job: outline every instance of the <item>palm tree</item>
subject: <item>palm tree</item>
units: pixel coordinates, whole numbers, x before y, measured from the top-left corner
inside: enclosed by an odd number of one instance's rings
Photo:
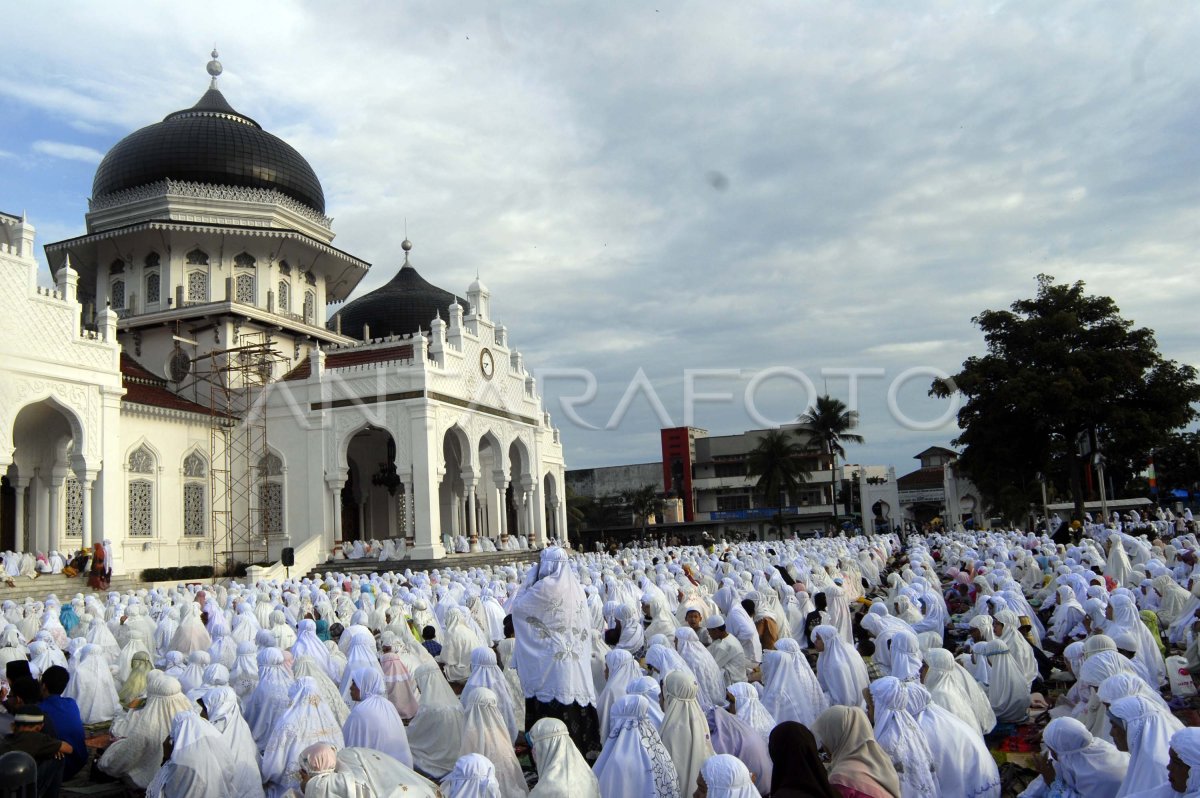
[[[801,483],[807,481],[807,475],[801,464],[806,449],[793,439],[789,433],[781,430],[770,430],[761,438],[756,446],[749,452],[747,460],[747,476],[755,480],[755,490],[764,498],[764,502],[775,504],[779,508],[778,521],[779,536],[783,538],[783,511],[786,495],[795,495]]]
[[[641,522],[641,535],[640,544],[644,546],[649,517],[659,512],[663,503],[654,485],[646,485],[641,488],[624,492],[622,498],[632,512]]]
[[[848,432],[858,424],[858,411],[850,411],[842,401],[828,395],[817,397],[814,404],[796,420],[811,432],[810,445],[831,456],[831,489],[830,498],[833,506],[834,524],[838,526],[838,512],[836,491],[837,473],[837,459],[839,455],[845,458],[845,451],[841,443],[864,443],[863,436]]]

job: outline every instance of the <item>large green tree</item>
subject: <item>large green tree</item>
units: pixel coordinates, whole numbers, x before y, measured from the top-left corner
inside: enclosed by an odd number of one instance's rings
[[[850,432],[857,425],[858,417],[857,411],[849,410],[843,402],[829,395],[817,396],[814,404],[796,420],[811,432],[810,445],[829,455],[831,460],[830,495],[836,525],[838,512],[836,484],[838,480],[837,465],[838,457],[845,457],[844,443],[864,443],[863,436]]]
[[[1161,494],[1168,494],[1174,490],[1182,490],[1193,491],[1200,487],[1200,432],[1189,431],[1187,432],[1173,432],[1165,441],[1155,448],[1153,455],[1158,485]]]
[[[984,334],[987,353],[966,359],[958,375],[932,383],[931,394],[945,398],[959,392],[964,400],[957,417],[962,433],[954,442],[964,448],[959,464],[998,512],[1019,519],[1040,496],[1036,475],[1044,472],[1058,492],[1070,495],[1080,517],[1085,499],[1087,456],[1081,452],[1080,440],[1096,445],[1103,454],[1107,475],[1118,492],[1145,467],[1150,451],[1197,415],[1192,404],[1200,400],[1195,368],[1162,358],[1152,331],[1123,318],[1113,298],[1086,294],[1083,282],[1062,285],[1047,275],[1038,275],[1036,297],[1015,301],[1008,310],[986,310],[971,320]]]
[[[662,508],[662,499],[655,485],[646,485],[640,488],[624,492],[621,496],[631,512],[641,521],[641,534],[640,543],[644,545],[650,517],[658,513]]]
[[[755,483],[755,491],[763,500],[764,504],[778,507],[778,528],[781,539],[783,534],[783,510],[787,496],[795,497],[801,484],[807,480],[807,473],[804,468],[805,447],[789,433],[781,430],[768,430],[747,455],[747,474]]]

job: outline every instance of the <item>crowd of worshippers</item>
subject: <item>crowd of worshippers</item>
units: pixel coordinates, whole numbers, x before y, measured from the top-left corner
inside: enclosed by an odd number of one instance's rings
[[[1200,665],[1200,578],[1194,578],[1200,544],[1192,534],[1152,541],[1111,526],[1089,526],[1069,545],[1020,531],[833,538],[590,554],[548,547],[534,564],[345,576],[80,596],[0,606],[0,663],[4,664],[4,750],[23,750],[37,762],[38,795],[53,796],[71,779],[120,782],[130,795],[172,798],[235,796],[334,798],[569,796],[573,798],[999,798],[1006,788],[991,750],[1035,731],[1025,796],[1104,798],[1200,797],[1200,732],[1177,719],[1195,691],[1186,669]]]

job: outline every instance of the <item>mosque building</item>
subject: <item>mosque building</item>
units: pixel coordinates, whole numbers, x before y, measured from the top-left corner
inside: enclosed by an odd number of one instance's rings
[[[403,264],[387,284],[347,302],[371,265],[336,246],[321,184],[303,155],[231,105],[216,85],[222,69],[214,50],[210,86],[196,103],[125,137],[106,154],[95,174],[84,235],[44,246],[55,287],[38,286],[34,227],[24,218],[0,213],[0,474],[7,475],[0,499],[0,549],[70,552],[105,539],[117,574],[151,567],[276,561],[290,547],[299,569],[323,562],[341,541],[383,539],[412,558],[441,559],[456,540],[502,548],[565,538],[564,463],[559,434],[544,408],[529,370],[491,310],[491,293],[477,278],[460,297],[428,283],[410,263],[412,243],[403,242]]]

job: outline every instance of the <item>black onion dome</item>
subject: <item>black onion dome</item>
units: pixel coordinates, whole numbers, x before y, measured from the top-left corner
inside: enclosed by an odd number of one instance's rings
[[[195,106],[168,115],[160,122],[138,130],[117,143],[105,156],[95,174],[92,192],[93,198],[167,179],[211,184],[276,190],[323,214],[326,210],[323,190],[315,173],[306,160],[290,145],[262,129],[258,123],[233,109],[218,89],[213,87],[206,92]]]
[[[428,331],[436,315],[447,321],[450,304],[456,302],[463,308],[464,314],[469,311],[469,302],[431,284],[419,275],[414,268],[406,263],[388,283],[347,304],[340,312],[342,334],[354,338],[362,338],[364,325],[369,326],[371,337],[376,338],[391,335],[406,335],[421,329]],[[334,330],[336,324],[332,321],[328,326]]]

